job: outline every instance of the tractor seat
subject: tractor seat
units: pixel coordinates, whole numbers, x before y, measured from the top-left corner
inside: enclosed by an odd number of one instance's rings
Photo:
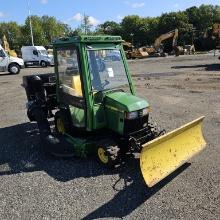
[[[81,96],[82,98],[82,91],[81,82],[80,75],[75,75],[74,77],[73,75],[71,81],[72,89],[74,89],[77,95],[77,96]]]

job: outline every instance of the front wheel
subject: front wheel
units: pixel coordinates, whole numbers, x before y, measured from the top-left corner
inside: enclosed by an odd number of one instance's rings
[[[9,65],[8,69],[9,73],[14,74],[19,74],[20,70],[20,66],[18,64],[14,63],[13,63]]]
[[[120,154],[119,155],[120,149],[117,144],[114,141],[107,139],[100,141],[97,146],[96,155],[99,162],[100,163],[106,167],[112,168],[118,163]]]
[[[69,133],[70,131],[70,122],[69,122],[67,117],[64,111],[58,111],[57,113],[56,111],[55,118],[55,129],[58,134],[62,135],[66,133]]]
[[[47,63],[45,61],[41,61],[41,67],[44,67],[42,68],[47,67]]]

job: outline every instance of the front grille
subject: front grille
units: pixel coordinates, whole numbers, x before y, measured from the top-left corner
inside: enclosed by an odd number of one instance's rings
[[[138,113],[138,117],[142,117],[143,115],[143,110],[139,110]]]
[[[144,115],[146,116],[136,118],[136,119],[129,120],[127,119],[124,120],[124,134],[126,135],[142,129],[147,126],[148,120],[148,115]]]

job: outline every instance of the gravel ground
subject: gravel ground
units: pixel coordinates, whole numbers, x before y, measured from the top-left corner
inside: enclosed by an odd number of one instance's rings
[[[26,116],[25,104],[26,100],[25,92],[21,85],[23,75],[46,72],[53,72],[53,68],[30,68],[22,70],[19,75],[7,75],[7,73],[0,73],[0,213],[0,219],[118,219],[219,219],[220,213],[220,101],[220,61],[211,55],[203,55],[157,58],[129,61],[129,65],[137,90],[138,95],[147,99],[152,107],[152,117],[163,127],[169,131],[202,115],[206,116],[203,129],[207,144],[207,148],[167,178],[154,187],[150,189],[144,184],[139,169],[139,159],[127,159],[126,164],[115,170],[111,171],[106,170],[96,162],[94,158],[82,159],[78,158],[70,159],[56,159],[45,154],[39,140],[36,124],[29,122]]]

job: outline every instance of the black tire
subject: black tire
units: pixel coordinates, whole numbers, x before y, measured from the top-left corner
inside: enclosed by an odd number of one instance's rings
[[[41,61],[41,67],[45,68],[46,66],[47,68],[47,63],[45,61]]]
[[[9,65],[8,69],[9,73],[14,74],[19,74],[20,72],[20,66],[18,64],[14,63],[13,63]]]
[[[55,125],[55,129],[57,133],[58,134],[63,135],[65,133],[70,133],[71,127],[70,120],[69,122],[68,112],[64,110],[61,110],[55,113],[55,119],[54,121]],[[59,127],[59,123],[62,123],[63,125],[63,129],[65,130],[61,131],[62,129]]]
[[[120,149],[116,143],[112,140],[108,139],[104,139],[104,140],[99,141],[97,145],[96,151],[96,155],[99,163],[105,166],[106,167],[110,168],[114,168],[116,164],[118,164],[120,156]]]

